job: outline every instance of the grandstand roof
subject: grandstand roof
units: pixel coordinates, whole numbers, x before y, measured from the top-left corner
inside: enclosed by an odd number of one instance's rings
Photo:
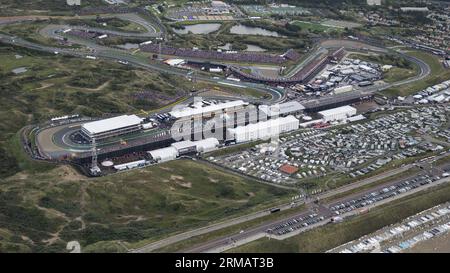
[[[248,104],[241,100],[235,100],[237,101],[232,101],[223,103],[215,104],[203,107],[194,107],[196,108],[188,107],[183,107],[185,108],[175,110],[170,112],[171,113],[169,114],[175,118],[180,118],[207,113],[214,112],[224,109],[240,106]]]
[[[90,134],[96,134],[105,132],[119,129],[130,126],[137,125],[141,123],[142,119],[135,115],[123,115],[115,117],[112,118],[104,119],[92,122],[86,123],[82,125],[83,129]]]

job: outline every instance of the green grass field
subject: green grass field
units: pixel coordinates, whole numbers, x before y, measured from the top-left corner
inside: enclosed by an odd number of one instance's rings
[[[4,179],[0,187],[0,229],[16,235],[7,243],[16,243],[23,249],[27,248],[36,251],[64,251],[63,245],[69,240],[78,240],[88,251],[100,251],[113,248],[118,250],[124,250],[115,243],[120,240],[126,245],[131,246],[142,240],[155,240],[172,233],[205,225],[244,213],[269,207],[270,203],[288,197],[288,192],[231,175],[189,160],[179,160],[157,166],[94,179],[88,179],[76,173],[72,168],[65,166],[58,167],[49,171],[32,173],[25,171]],[[12,251],[8,248],[0,251]]]
[[[450,185],[445,185],[439,187],[430,189],[426,193],[422,192],[394,201],[386,205],[373,209],[366,214],[358,216],[338,224],[329,224],[303,233],[281,241],[265,238],[250,243],[231,250],[228,252],[238,253],[247,252],[268,253],[266,252],[274,253],[279,252],[283,253],[290,252],[324,252],[345,243],[375,231],[385,226],[396,223],[414,214],[450,200]]]
[[[39,33],[40,30],[48,24],[48,22],[40,21],[30,23],[25,23],[5,25],[0,26],[0,31],[8,34],[17,36],[25,39],[29,41],[34,42],[45,45],[50,46],[67,47],[57,43],[55,40],[41,36]]]
[[[302,30],[306,30],[313,33],[327,33],[332,31],[341,32],[344,30],[341,28],[337,28],[326,26],[323,25],[318,22],[297,21],[293,21],[292,24],[299,26]]]
[[[60,20],[61,24],[62,23],[73,25],[86,25],[92,27],[109,30],[120,31],[130,32],[134,32],[138,33],[147,31],[144,27],[134,22],[123,20],[119,18],[111,17],[113,18],[107,17],[102,17],[98,20],[94,19],[80,19]],[[105,22],[106,26],[102,24]]]

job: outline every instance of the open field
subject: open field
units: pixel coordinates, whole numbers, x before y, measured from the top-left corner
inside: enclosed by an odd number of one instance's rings
[[[231,250],[229,251],[234,253],[251,252],[256,252],[260,253],[269,252],[323,252],[377,230],[383,227],[397,222],[409,216],[439,204],[446,202],[450,200],[450,185],[446,185],[430,189],[425,192],[421,192],[401,199],[371,210],[367,214],[355,217],[339,224],[331,224],[311,230],[282,241],[272,239],[264,238]]]
[[[297,21],[293,21],[292,24],[299,26],[302,30],[306,30],[313,33],[326,33],[334,31],[338,32],[342,32],[344,30],[341,28],[335,27],[322,25],[321,23],[317,22]]]
[[[15,235],[11,240],[22,248],[28,248],[34,251],[64,251],[63,246],[66,241],[77,240],[88,250],[101,251],[105,246],[109,249],[119,240],[125,243],[135,243],[141,240],[156,239],[167,234],[203,225],[242,213],[262,209],[271,202],[287,196],[287,191],[274,188],[246,180],[188,160],[180,160],[156,166],[100,178],[88,179],[79,175],[71,167],[61,166],[46,172],[38,172],[31,175],[27,170],[5,179],[0,188],[1,201],[0,228]],[[11,249],[1,249],[1,251],[14,251]]]

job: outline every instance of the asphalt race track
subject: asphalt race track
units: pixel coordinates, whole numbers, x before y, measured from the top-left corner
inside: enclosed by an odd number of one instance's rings
[[[99,45],[94,42],[74,37],[68,37],[62,36],[62,31],[71,28],[86,30],[95,30],[95,28],[90,28],[65,25],[53,25],[51,24],[40,30],[40,34],[46,37],[55,39],[68,38],[71,42],[89,47],[94,51],[89,53],[74,49],[62,48],[47,46],[28,41],[21,38],[4,34],[0,34],[0,41],[6,43],[46,52],[63,54],[83,58],[90,55],[105,59],[116,61],[126,61],[131,65],[154,71],[163,72],[185,77],[188,71],[162,64],[149,63],[146,59],[135,56],[124,50]],[[38,137],[38,142],[46,147],[40,147],[48,157],[53,158],[59,156],[87,151],[87,147],[73,143],[67,142],[67,134],[77,129],[71,125],[67,125],[57,130],[53,129],[45,131],[45,140],[43,131]],[[271,98],[255,99],[249,100],[254,103],[273,104],[284,100],[284,94],[283,90],[262,84],[251,83],[242,81],[240,82],[230,81],[223,78],[201,75],[196,75],[197,79],[203,81],[213,83],[219,85],[234,85],[252,89],[269,94]],[[324,40],[319,42],[315,49],[307,59],[311,60],[325,50],[333,49],[343,47],[349,51],[367,50],[375,52],[389,52],[390,50],[367,44],[359,41],[347,40]],[[150,23],[136,14],[128,14],[122,14],[108,15],[137,23],[144,26],[147,31],[142,33],[101,30],[102,33],[110,33],[116,35],[127,37],[146,37],[150,38],[159,37],[164,34]],[[364,94],[371,94],[389,88],[421,80],[430,75],[430,67],[422,61],[416,58],[398,52],[390,51],[393,53],[400,54],[407,58],[418,65],[420,69],[420,73],[415,76],[397,83],[372,86],[362,90],[356,90]],[[25,17],[6,17],[0,18],[0,24],[7,24],[32,20],[36,19]],[[303,64],[297,66],[295,69],[300,69],[302,65],[306,65],[305,61]],[[325,100],[333,99],[331,97],[326,97]],[[215,100],[221,96],[214,96]],[[51,144],[48,139],[52,140]]]

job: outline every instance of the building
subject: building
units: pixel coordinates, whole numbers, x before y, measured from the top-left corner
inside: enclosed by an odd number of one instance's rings
[[[357,110],[353,107],[346,105],[348,106],[344,106],[327,110],[321,111],[318,114],[322,117],[323,121],[328,122],[338,121],[341,120],[345,120],[349,117],[356,115]]]
[[[258,109],[261,110],[259,111],[268,117],[277,116],[279,116],[284,117],[289,115],[293,115],[297,114],[302,113],[305,108],[304,106],[297,101],[290,101],[288,102],[269,106],[267,105],[260,105]]]
[[[171,146],[169,147],[163,148],[154,150],[147,152],[151,157],[154,160],[158,162],[164,162],[176,159],[177,157],[177,151],[175,147]]]
[[[216,104],[206,105],[202,102],[195,103],[194,105],[174,110],[169,113],[173,118],[179,119],[186,118],[190,118],[202,116],[208,116],[214,113],[222,112],[227,110],[234,111],[240,109],[249,104],[241,100],[235,100],[237,101],[232,101],[221,103]]]
[[[280,171],[285,173],[289,175],[296,174],[294,173],[298,172],[299,168],[291,165],[289,164],[286,164],[282,165],[279,169]]]
[[[228,7],[230,6],[226,3],[222,1],[213,1],[215,0],[211,1],[211,6],[215,8],[221,8]]]
[[[206,139],[198,141],[195,141],[197,152],[202,153],[210,152],[218,149],[219,145],[219,141],[215,138],[208,138]]]
[[[309,113],[313,113],[341,106],[346,105],[365,100],[372,99],[374,94],[366,94],[360,91],[351,91],[332,96],[324,97],[307,101],[301,102],[305,107],[305,112]]]
[[[267,121],[250,124],[243,126],[239,126],[235,128],[231,128],[227,129],[228,133],[232,136],[236,143],[252,141],[263,139],[263,140],[278,136],[279,134],[295,130],[299,128],[299,120],[293,116],[288,116],[275,119],[271,119]]]
[[[219,141],[215,138],[208,138],[203,140],[195,141],[191,141],[189,140],[172,143],[170,147],[163,148],[154,150],[148,152],[152,159],[158,162],[164,162],[168,161],[173,160],[180,156],[191,153],[204,153],[216,150],[219,146]]]
[[[67,5],[72,6],[80,6],[81,4],[81,0],[66,0]]]
[[[378,6],[381,5],[381,0],[367,0],[367,5],[372,6],[376,6],[374,5]]]
[[[140,167],[142,167],[146,166],[147,163],[146,160],[137,160],[139,161],[135,161],[118,165],[115,165],[114,168],[115,170],[120,171],[132,169]]]
[[[402,7],[399,9],[403,12],[429,12],[429,11],[428,7]]]
[[[171,144],[171,146],[175,148],[177,152],[177,156],[183,155],[185,154],[194,153],[197,151],[196,146],[196,145],[193,141],[187,140],[185,141],[181,141]]]
[[[337,94],[349,92],[353,90],[353,86],[351,85],[346,85],[344,86],[338,87],[334,89],[334,93]]]
[[[184,65],[187,62],[183,59],[168,59],[164,61],[164,63],[170,66],[176,67]]]
[[[81,132],[87,137],[91,140],[94,138],[98,141],[99,140],[122,135],[138,131],[142,129],[142,124],[141,126],[142,119],[135,115],[123,115],[115,117],[96,121],[83,124],[81,128]]]
[[[216,150],[219,146],[219,141],[215,138],[208,138],[203,140],[193,141],[187,140],[174,143],[170,145],[175,148],[177,152],[177,156],[179,156],[190,153],[204,153]]]

